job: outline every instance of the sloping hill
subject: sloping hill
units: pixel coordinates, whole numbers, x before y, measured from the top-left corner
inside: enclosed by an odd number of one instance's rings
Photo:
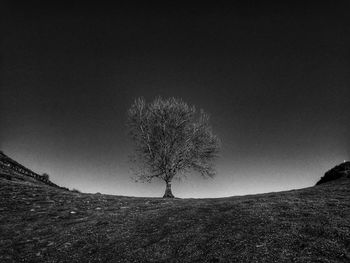
[[[331,181],[341,179],[350,179],[350,164],[349,160],[348,162],[344,162],[334,167],[330,170],[325,173],[323,177],[315,184],[318,185]]]
[[[350,262],[350,180],[339,180],[304,189],[276,193],[213,199],[177,199],[139,198],[105,195],[75,193],[47,185],[13,180],[0,175],[0,262]]]
[[[40,175],[27,168],[0,151],[0,176],[5,178],[8,180],[18,181],[41,185],[47,185],[66,190],[68,190],[67,188],[61,187],[55,184],[49,179],[48,175]]]

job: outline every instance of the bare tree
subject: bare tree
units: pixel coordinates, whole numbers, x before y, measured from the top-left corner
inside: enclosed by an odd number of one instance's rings
[[[147,104],[143,98],[137,98],[128,111],[127,124],[129,136],[133,139],[135,146],[135,153],[132,157],[133,164],[136,164],[134,171],[140,180],[149,182],[154,178],[159,178],[165,181],[166,187],[164,198],[172,198],[174,197],[171,191],[171,185],[172,179],[176,176],[182,176],[191,170],[197,171],[201,175],[205,177],[213,177],[215,173],[213,163],[218,154],[220,143],[218,137],[213,134],[209,122],[209,116],[202,110],[197,112],[194,106],[190,107],[180,99],[173,98],[165,99],[159,97],[152,102]]]

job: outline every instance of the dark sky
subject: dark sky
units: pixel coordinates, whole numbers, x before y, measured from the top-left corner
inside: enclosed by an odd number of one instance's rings
[[[94,4],[78,3],[67,5],[48,3],[22,5],[7,1],[1,8],[2,39],[1,46],[0,148],[7,154],[35,171],[49,173],[52,180],[60,185],[85,191],[138,196],[161,196],[164,190],[163,182],[148,184],[133,183],[126,158],[131,152],[131,144],[125,133],[125,116],[128,108],[136,97],[143,96],[149,101],[158,95],[178,97],[210,113],[214,130],[222,140],[221,158],[217,162],[217,178],[205,180],[194,174],[184,181],[173,183],[173,193],[180,197],[215,197],[274,191],[312,186],[325,171],[344,160],[349,160],[350,108],[350,6],[348,1],[333,1],[323,5],[316,2],[301,5],[291,4],[254,4],[248,1],[235,2],[230,6],[197,5],[131,6],[116,4],[103,5],[99,0]]]

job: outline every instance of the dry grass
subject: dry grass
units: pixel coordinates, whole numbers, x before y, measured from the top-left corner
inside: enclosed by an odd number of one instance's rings
[[[169,200],[154,198],[135,198],[118,196],[77,193],[24,181],[10,181],[0,176],[0,262],[350,262],[350,180],[341,180],[310,188],[285,192],[215,199],[179,199]]]

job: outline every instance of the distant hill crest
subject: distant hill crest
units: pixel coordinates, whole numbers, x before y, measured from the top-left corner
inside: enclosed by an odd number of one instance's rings
[[[0,151],[0,174],[1,176],[7,178],[5,179],[11,180],[15,179],[23,181],[38,182],[46,184],[55,187],[59,188],[66,189],[66,188],[61,187],[50,181],[49,177],[45,174],[41,175],[37,173],[22,165],[8,156],[2,151]]]
[[[350,178],[350,161],[346,161],[342,163],[341,163],[325,173],[323,177],[315,184],[318,185],[331,181],[337,180],[343,178]]]

